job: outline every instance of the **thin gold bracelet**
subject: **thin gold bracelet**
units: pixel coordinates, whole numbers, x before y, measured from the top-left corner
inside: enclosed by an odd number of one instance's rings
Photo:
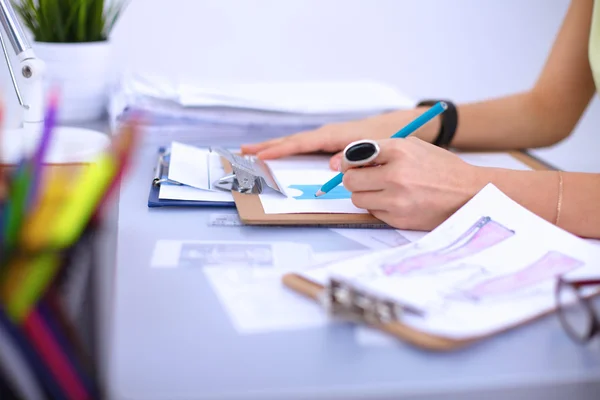
[[[558,225],[560,218],[561,209],[562,205],[563,191],[563,182],[562,171],[558,170],[559,185],[558,196],[557,205],[556,218],[555,225]]]

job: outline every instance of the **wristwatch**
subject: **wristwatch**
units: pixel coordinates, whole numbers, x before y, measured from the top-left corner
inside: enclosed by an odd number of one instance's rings
[[[424,106],[432,106],[441,101],[447,104],[447,108],[441,115],[441,124],[440,129],[436,138],[433,142],[434,145],[444,148],[449,148],[456,132],[458,121],[458,116],[456,107],[453,102],[447,100],[437,99],[427,99],[420,101],[417,105],[417,107]]]

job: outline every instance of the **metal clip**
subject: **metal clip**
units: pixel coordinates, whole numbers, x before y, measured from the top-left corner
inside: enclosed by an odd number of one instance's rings
[[[261,160],[254,158],[237,155],[223,148],[215,147],[213,150],[228,161],[232,167],[232,173],[220,179],[214,183],[214,186],[223,190],[233,190],[247,194],[259,194],[264,192],[266,187],[270,188],[279,193],[285,195],[285,193],[271,172],[269,167]]]
[[[167,159],[170,155],[170,150],[166,150],[164,153],[159,154],[155,168],[155,173],[153,181],[153,186],[158,186],[163,183],[168,183],[176,185],[181,185],[181,183],[171,180],[167,178],[163,178],[163,176],[167,176],[168,173],[169,163]]]
[[[329,282],[322,294],[321,301],[323,305],[330,315],[334,317],[359,323],[364,323],[373,325],[378,324],[382,324],[399,321],[406,311],[419,315],[423,314],[421,311],[409,306],[401,305],[396,301],[369,294],[346,281],[339,278],[330,278]]]

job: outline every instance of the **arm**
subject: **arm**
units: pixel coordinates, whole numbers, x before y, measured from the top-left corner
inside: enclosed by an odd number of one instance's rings
[[[595,90],[594,83],[588,60],[588,44],[593,0],[573,0],[546,64],[537,82],[530,92],[485,103],[466,105],[459,112],[464,113],[462,129],[457,137],[456,146],[466,148],[480,147],[491,148],[523,148],[550,145],[567,137],[585,110]],[[596,208],[600,196],[600,174],[562,172],[562,197],[559,211],[559,176],[557,172],[515,171],[491,168],[487,173],[488,180],[517,202],[551,222],[556,223],[559,215],[558,226],[579,236],[600,238],[600,214]]]
[[[543,218],[576,235],[583,237],[600,239],[600,213],[597,206],[600,199],[600,174],[584,173],[562,172],[562,191],[560,187],[558,171],[523,171],[489,168],[482,176],[481,187],[484,183],[491,182],[507,195],[520,204]]]
[[[548,146],[558,142],[568,136],[586,108],[594,91],[594,83],[588,59],[588,46],[593,0],[573,0],[540,77],[530,90],[509,96],[472,103],[458,105],[458,126],[452,145],[458,149],[471,150],[496,150],[519,149]],[[356,121],[329,124],[317,129],[242,147],[243,152],[257,155],[264,159],[278,158],[295,154],[319,151],[338,152],[352,141],[366,138],[377,139],[389,138],[392,134],[424,112],[424,108],[396,111]],[[414,135],[430,144],[439,130],[439,117],[417,130]],[[332,159],[331,165],[335,170],[340,159],[339,154]]]
[[[600,198],[600,174],[572,173],[552,171],[525,171],[470,166],[454,154],[425,143],[432,141],[439,128],[439,121],[423,127],[418,133],[419,140],[381,140],[382,155],[388,154],[387,165],[377,168],[353,169],[345,172],[344,183],[353,193],[353,200],[358,207],[370,209],[374,215],[399,228],[428,230],[434,228],[487,184],[492,183],[518,203],[543,218],[578,236],[600,238],[600,213],[596,207]],[[573,0],[547,62],[537,82],[530,91],[502,98],[458,106],[459,123],[453,146],[464,149],[485,149],[496,150],[537,147],[556,143],[567,136],[580,118],[595,89],[587,53],[593,0]],[[383,130],[385,123],[397,125],[393,118],[402,118],[402,113],[379,119]],[[415,110],[415,116],[423,110]]]
[[[459,125],[452,144],[455,148],[472,150],[477,149],[498,150],[531,148],[547,146],[557,143],[569,135],[583,113],[595,91],[594,83],[588,60],[588,46],[593,0],[573,0],[548,58],[539,78],[531,90],[510,96],[458,106]],[[432,142],[439,128],[439,120],[424,127],[416,136],[426,141]],[[416,115],[424,111],[417,110]]]

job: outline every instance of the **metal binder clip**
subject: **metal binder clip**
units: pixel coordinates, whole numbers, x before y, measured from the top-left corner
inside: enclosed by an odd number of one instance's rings
[[[233,190],[247,194],[259,194],[264,192],[266,187],[270,188],[279,193],[285,195],[285,193],[271,172],[270,168],[261,159],[245,157],[234,154],[223,148],[216,147],[211,149],[227,160],[232,165],[232,173],[220,179],[212,185],[223,190]]]
[[[422,316],[422,312],[409,306],[401,305],[393,300],[381,298],[364,292],[348,282],[338,278],[330,278],[328,285],[326,286],[321,299],[324,306],[328,311],[331,316],[360,323],[373,324],[383,324],[400,320],[405,311]]]
[[[155,169],[155,175],[153,181],[153,185],[156,186],[160,185],[162,183],[168,183],[177,185],[181,185],[181,183],[171,180],[167,178],[163,178],[163,176],[167,176],[169,164],[167,159],[170,155],[170,150],[166,150],[166,151],[158,155],[157,163]]]

